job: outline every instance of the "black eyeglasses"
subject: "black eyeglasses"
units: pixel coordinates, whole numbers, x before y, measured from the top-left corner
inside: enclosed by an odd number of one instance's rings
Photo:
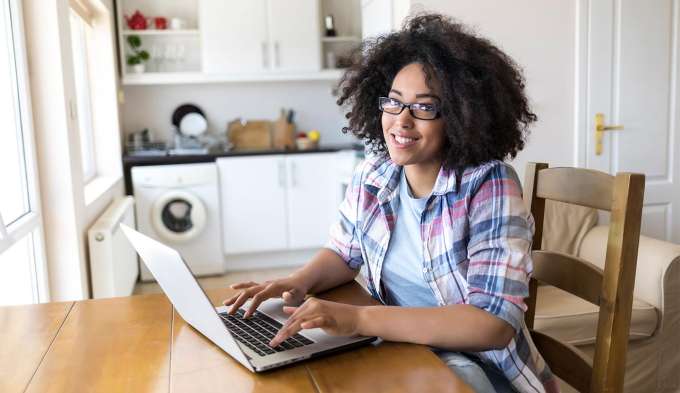
[[[396,99],[387,97],[379,97],[379,110],[389,114],[398,115],[402,112],[404,108],[408,107],[410,113],[414,118],[424,120],[433,120],[440,117],[440,111],[438,105],[434,103],[417,103],[405,104]]]

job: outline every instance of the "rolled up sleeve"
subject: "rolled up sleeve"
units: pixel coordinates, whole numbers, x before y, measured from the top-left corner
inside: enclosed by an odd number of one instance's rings
[[[522,327],[526,305],[524,300],[529,294],[528,283],[533,268],[530,255],[534,228],[533,219],[523,203],[520,183],[514,170],[506,164],[500,164],[491,168],[480,183],[479,187],[470,200],[469,212],[470,226],[470,239],[468,245],[468,256],[469,262],[467,274],[468,290],[468,303],[484,310],[506,321],[517,331]]]

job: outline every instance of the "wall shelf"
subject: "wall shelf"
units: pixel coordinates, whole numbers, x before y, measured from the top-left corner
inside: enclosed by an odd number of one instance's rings
[[[152,35],[157,36],[161,36],[165,35],[169,36],[176,35],[199,35],[199,29],[192,29],[170,30],[171,29],[163,30],[158,30],[148,29],[146,30],[123,30],[122,35],[126,36],[133,35],[148,36]]]
[[[325,80],[332,81],[338,81],[343,72],[343,69],[327,69],[316,72],[261,73],[245,74],[206,74],[199,72],[176,72],[172,73],[152,72],[137,74],[125,74],[122,81],[123,85],[149,85],[172,84],[191,84],[214,83],[247,82],[265,82],[288,81],[321,81]]]
[[[321,41],[325,43],[340,42],[359,42],[361,38],[354,36],[333,36],[331,37],[323,37],[322,36]]]

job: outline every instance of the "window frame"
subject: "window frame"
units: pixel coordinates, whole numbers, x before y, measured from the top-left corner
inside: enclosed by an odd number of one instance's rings
[[[69,5],[69,23],[71,31],[71,58],[73,62],[74,76],[74,82],[76,90],[75,110],[81,153],[81,169],[83,176],[83,184],[86,185],[97,178],[100,174],[96,158],[96,152],[94,114],[94,105],[92,100],[91,65],[90,55],[91,51],[91,37],[85,29],[92,28],[92,20],[84,15],[82,7],[87,7],[81,3],[77,8],[72,0]],[[80,40],[77,44],[81,51],[78,59],[80,64],[76,64],[75,46],[74,37]],[[78,24],[78,32],[74,34],[74,19]],[[80,75],[76,70],[82,70],[85,75]],[[83,79],[79,84],[79,78]],[[87,95],[83,98],[81,94]],[[94,34],[91,30],[89,34]]]
[[[42,219],[35,137],[32,119],[32,112],[30,88],[28,73],[27,51],[24,31],[22,2],[15,0],[9,0],[1,6],[6,7],[0,15],[8,24],[11,35],[8,42],[14,61],[10,61],[11,74],[14,80],[17,103],[18,119],[22,152],[24,175],[23,179],[28,201],[28,211],[17,219],[10,223],[0,222],[0,231],[2,235],[0,242],[0,255],[12,246],[27,237],[31,237],[33,255],[31,269],[33,276],[33,302],[46,302],[50,300],[46,259],[44,249],[44,227]]]

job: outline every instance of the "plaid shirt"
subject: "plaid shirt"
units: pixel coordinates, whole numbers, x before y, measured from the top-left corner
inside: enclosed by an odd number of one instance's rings
[[[525,304],[523,299],[528,296],[528,283],[532,268],[530,253],[534,227],[533,219],[523,203],[520,183],[513,168],[504,162],[494,160],[476,167],[470,167],[458,175],[453,171],[441,168],[421,220],[420,230],[423,250],[422,273],[440,306],[455,304],[469,304],[480,308],[506,321],[515,329],[516,334],[505,349],[475,353],[483,360],[497,366],[519,392],[559,392],[556,380],[532,342],[524,321]],[[369,290],[375,298],[385,303],[381,279],[382,266],[396,218],[395,214],[399,180],[402,168],[387,158],[369,158],[357,167],[340,208],[340,219],[331,229],[330,239],[326,246],[341,256],[352,269],[358,269],[366,262],[364,270]]]

